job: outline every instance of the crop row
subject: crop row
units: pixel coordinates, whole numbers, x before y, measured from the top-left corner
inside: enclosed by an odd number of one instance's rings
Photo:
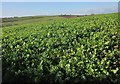
[[[8,81],[10,82],[14,80],[25,81],[40,82],[44,82],[49,81],[49,83],[64,83],[67,81],[79,81],[90,80],[90,81],[94,80],[103,81],[103,79],[110,82],[120,82],[120,53],[119,55],[120,49],[120,38],[117,33],[119,33],[117,29],[118,23],[116,14],[108,14],[110,15],[105,15],[81,17],[72,19],[67,19],[63,21],[59,22],[55,21],[53,23],[45,25],[36,24],[34,25],[20,26],[16,26],[16,28],[7,29],[7,28],[3,30],[2,46],[3,58],[2,56],[3,64],[3,82]]]

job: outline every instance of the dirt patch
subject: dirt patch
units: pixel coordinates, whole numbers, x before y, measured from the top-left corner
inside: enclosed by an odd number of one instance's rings
[[[86,16],[88,15],[60,15],[60,17],[69,18],[73,18]]]

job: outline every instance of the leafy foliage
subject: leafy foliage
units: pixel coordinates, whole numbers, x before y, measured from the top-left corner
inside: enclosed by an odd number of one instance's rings
[[[66,19],[63,21],[55,21],[50,24],[44,25],[41,24],[27,25],[12,27],[3,29],[2,47],[3,55],[2,59],[3,61],[3,82],[5,81],[22,80],[26,81],[27,80],[35,82],[44,82],[48,81],[52,84],[53,83],[64,83],[68,81],[85,81],[83,80],[90,81],[96,80],[103,81],[103,79],[105,79],[112,82],[119,82],[120,74],[120,38],[118,35],[118,28],[117,14],[110,14],[106,15],[100,15],[81,17],[76,18]]]

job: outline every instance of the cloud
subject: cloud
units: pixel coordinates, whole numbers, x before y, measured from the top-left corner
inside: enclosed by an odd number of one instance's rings
[[[86,15],[93,14],[100,14],[113,13],[118,12],[118,7],[116,6],[112,6],[114,7],[100,8],[88,8],[78,9],[74,10],[76,9],[73,9],[69,10],[71,9],[66,10],[62,10],[61,8],[61,10],[57,10],[53,12],[54,11],[35,11],[31,12],[30,10],[24,11],[23,10],[21,15],[20,11],[21,13],[21,10],[14,11],[10,10],[7,11],[8,12],[9,12],[9,16],[7,15],[8,13],[6,13],[6,11],[7,10],[3,10],[3,16],[1,15],[3,17],[17,16],[25,16],[40,15],[57,15],[64,14],[79,15],[84,15],[88,14]]]
[[[68,10],[64,11],[60,12],[62,11],[54,13],[49,13],[50,15],[63,14],[69,14],[78,15],[82,15],[89,14],[87,15],[95,13],[93,14],[102,14],[113,13],[118,12],[118,7],[117,6],[115,7],[101,8],[88,8],[76,10]]]
[[[98,14],[102,14],[111,13],[118,12],[118,7],[111,7],[109,8],[91,8],[81,9],[78,11],[75,12],[78,14],[93,14],[91,13]]]
[[[118,12],[118,7],[117,6],[115,7],[101,8],[87,8],[74,10],[68,10],[60,12],[53,13],[49,13],[50,15],[53,14],[53,15],[58,14],[69,14],[78,15],[82,15],[89,14],[87,15],[92,14],[102,14],[113,13]]]

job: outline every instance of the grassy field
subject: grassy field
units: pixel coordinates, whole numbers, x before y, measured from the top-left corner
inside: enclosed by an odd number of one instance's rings
[[[7,18],[3,18],[2,21],[2,27],[12,26],[25,24],[34,23],[40,23],[38,22],[42,23],[54,20],[64,19],[58,16],[33,16],[33,17],[31,16],[27,17],[19,17]]]
[[[2,18],[2,22],[1,26],[3,27],[12,26],[25,24],[38,23],[44,23],[49,22],[55,20],[61,20],[66,18],[70,18],[81,17],[80,15],[58,15],[54,16],[34,16],[20,17],[14,17],[6,18]]]
[[[68,83],[82,83],[86,82],[99,83],[120,83],[120,38],[119,34],[120,32],[118,27],[119,25],[118,16],[117,12],[112,14],[102,14],[89,16],[77,17],[78,16],[70,17],[56,16],[38,17],[40,16],[32,17],[27,17],[16,19],[17,18],[9,19],[3,19],[2,38],[2,50],[3,58],[2,56],[3,76],[3,82],[25,82],[44,83],[48,83],[52,84],[55,83],[59,84]]]

